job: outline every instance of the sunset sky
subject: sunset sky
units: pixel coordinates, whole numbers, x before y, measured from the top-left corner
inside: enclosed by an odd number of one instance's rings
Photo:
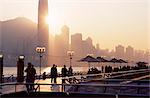
[[[70,33],[72,34],[77,33],[82,33],[83,35],[83,39],[87,38],[89,36],[93,39],[94,43],[99,43],[101,48],[106,48],[113,49],[116,45],[120,44],[126,46],[130,45],[137,49],[147,50],[150,45],[150,38],[149,25],[150,21],[148,18],[150,17],[149,8],[149,4],[148,0],[49,0],[49,13],[50,17],[52,17],[53,21],[49,24],[54,25],[50,28],[50,32],[60,32],[60,28],[64,25],[68,25],[70,29]],[[25,17],[30,19],[35,22],[37,22],[38,2],[38,0],[0,0],[0,20],[5,20],[12,19],[18,17]]]

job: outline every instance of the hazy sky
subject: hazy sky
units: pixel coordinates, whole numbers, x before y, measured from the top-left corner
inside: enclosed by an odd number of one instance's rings
[[[54,17],[56,22],[54,27],[54,30],[52,26],[50,32],[60,32],[60,30],[61,26],[67,24],[70,28],[70,30],[71,34],[78,33],[82,33],[84,40],[87,36],[91,36],[95,45],[95,43],[99,43],[101,48],[106,48],[113,49],[115,45],[121,44],[125,46],[131,45],[137,49],[148,49],[148,46],[150,46],[149,22],[149,8],[148,1],[150,0],[49,0],[49,13],[51,17]],[[35,22],[37,22],[37,20],[38,0],[0,0],[0,20],[6,20],[12,18],[14,18],[20,16],[26,17],[34,21]]]

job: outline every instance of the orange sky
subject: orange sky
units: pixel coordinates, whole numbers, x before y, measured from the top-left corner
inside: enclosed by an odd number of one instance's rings
[[[149,4],[148,0],[49,0],[49,12],[51,17],[55,18],[52,24],[50,25],[54,25],[50,28],[52,33],[53,32],[60,32],[60,30],[61,26],[66,24],[70,27],[71,33],[71,34],[78,33],[82,33],[84,39],[88,37],[86,36],[91,36],[95,45],[95,43],[99,43],[101,48],[106,48],[113,49],[115,45],[121,44],[125,46],[131,45],[137,49],[142,49],[146,50],[146,49],[150,48],[150,43],[149,20]],[[26,17],[32,20],[32,21],[37,22],[37,18],[38,0],[0,0],[0,20],[5,20],[21,16]]]

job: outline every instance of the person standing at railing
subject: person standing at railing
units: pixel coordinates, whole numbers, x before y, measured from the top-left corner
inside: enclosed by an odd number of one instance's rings
[[[70,66],[68,72],[68,76],[72,76],[73,75],[73,71],[72,66]]]
[[[34,85],[33,84],[35,80],[35,77],[36,71],[33,65],[32,65],[29,61],[28,66],[25,70],[26,74],[27,72],[26,79],[26,83],[27,83],[26,87],[28,92],[29,92],[34,89]]]
[[[54,79],[54,83],[57,83],[57,75],[58,77],[57,71],[57,67],[54,63],[53,66],[51,69],[51,83],[52,83]]]
[[[68,72],[67,67],[66,69],[66,65],[65,64],[61,71],[62,77],[66,77]]]
[[[42,75],[43,80],[47,79],[46,78],[46,73],[45,71]]]

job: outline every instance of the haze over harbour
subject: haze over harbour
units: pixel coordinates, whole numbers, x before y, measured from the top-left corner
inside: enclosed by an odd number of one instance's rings
[[[149,98],[150,68],[150,4],[150,0],[0,0],[0,96],[9,98],[14,97],[29,97],[33,98],[38,97],[46,98],[61,97],[66,98],[87,96],[91,98],[98,96],[101,98],[138,98]]]

